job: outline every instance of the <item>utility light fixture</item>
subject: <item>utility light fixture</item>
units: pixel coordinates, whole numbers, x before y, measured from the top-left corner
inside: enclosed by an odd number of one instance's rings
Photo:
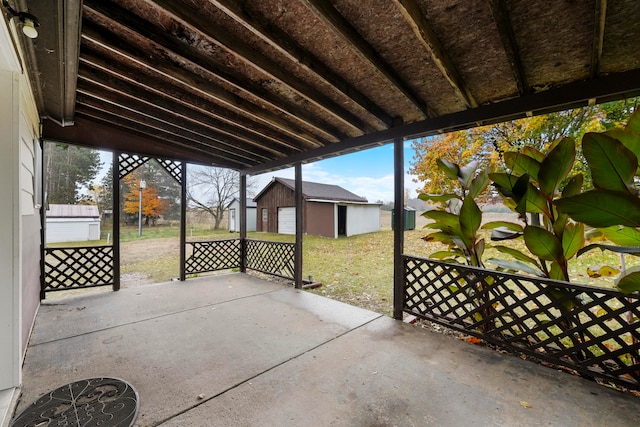
[[[16,18],[21,22],[22,26],[22,31],[24,35],[32,39],[34,39],[38,37],[37,27],[39,27],[39,23],[37,18],[33,15],[26,12],[18,12],[10,6],[6,0],[3,0],[3,5],[7,10],[9,19]]]

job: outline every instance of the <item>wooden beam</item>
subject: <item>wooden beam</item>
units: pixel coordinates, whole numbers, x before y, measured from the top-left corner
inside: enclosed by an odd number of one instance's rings
[[[208,0],[213,4],[228,15],[245,28],[274,48],[283,55],[293,62],[301,66],[306,70],[333,87],[339,92],[361,107],[362,111],[373,116],[385,128],[391,127],[393,118],[351,84],[336,73],[321,60],[312,53],[300,46],[296,40],[274,25],[265,20],[263,16],[258,16],[254,13],[247,13],[242,4],[234,0]]]
[[[105,39],[104,46],[108,48],[112,44],[117,44],[120,50],[120,43],[133,43],[137,40],[143,40],[164,56],[170,57],[173,61],[156,61],[160,67],[167,62],[180,63],[186,64],[184,69],[195,68],[214,79],[231,86],[250,99],[255,99],[272,107],[287,116],[310,128],[331,140],[337,140],[347,137],[344,133],[331,124],[318,118],[295,103],[273,93],[255,82],[250,80],[231,67],[218,61],[194,47],[180,40],[171,37],[167,33],[152,26],[147,22],[134,17],[127,11],[111,3],[107,5],[92,0],[85,2],[85,17],[83,25],[83,39],[87,32],[86,28],[97,15],[102,20],[107,20],[117,33],[109,33],[110,37]]]
[[[430,55],[435,64],[454,90],[458,97],[463,100],[468,107],[475,108],[478,104],[470,89],[466,84],[460,73],[429,24],[424,14],[415,0],[393,0],[405,19],[416,35],[418,39]]]
[[[394,278],[393,285],[394,289],[393,316],[395,320],[403,320],[404,298],[404,280],[405,280],[403,259],[405,218],[404,217],[404,138],[398,138],[394,140],[394,209],[393,216],[394,228],[393,232],[394,238],[394,243],[393,247],[394,253],[393,259],[394,267]]]
[[[257,70],[269,78],[276,80],[299,96],[322,110],[344,125],[350,127],[352,132],[364,133],[376,130],[329,97],[286,70],[274,61],[252,47],[241,39],[229,33],[217,25],[212,25],[211,20],[196,8],[186,8],[173,0],[153,0],[162,9],[160,12],[179,22],[184,26],[202,35],[208,41],[222,48],[249,66]],[[113,6],[109,5],[109,11],[112,12]],[[89,0],[92,6],[95,0]],[[304,108],[300,104],[297,108]]]
[[[297,162],[310,162],[388,143],[397,138],[409,139],[476,127],[480,124],[487,125],[526,117],[529,112],[533,116],[588,105],[590,99],[595,99],[596,104],[640,95],[640,68],[631,71],[603,76],[596,79],[573,83],[553,89],[519,97],[492,104],[483,105],[476,108],[399,126],[383,131],[344,140],[338,143],[301,153],[282,159],[245,169],[241,172],[253,175],[292,166]]]
[[[509,16],[505,6],[503,0],[488,0],[489,5],[501,39],[504,51],[511,67],[513,76],[520,95],[528,94],[530,90],[524,70],[524,67],[520,58],[519,51]]]
[[[602,52],[603,49],[604,35],[606,24],[606,20],[607,0],[596,0],[594,23],[594,29],[593,42],[591,66],[591,78],[595,78],[599,75]]]
[[[422,112],[425,117],[434,117],[436,114],[427,105],[381,56],[368,41],[364,39],[352,25],[334,7],[329,0],[303,0],[309,9],[323,22],[343,37],[363,60],[370,64],[416,107]]]

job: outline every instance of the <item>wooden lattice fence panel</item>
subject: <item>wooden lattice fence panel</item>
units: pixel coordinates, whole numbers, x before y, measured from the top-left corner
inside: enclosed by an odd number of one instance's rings
[[[246,255],[247,261],[246,267],[253,270],[285,278],[294,279],[294,260],[295,246],[293,243],[275,242],[252,240],[247,240],[247,251]]]
[[[112,246],[93,246],[86,247],[45,248],[45,265],[43,291],[47,292],[90,287],[114,285],[114,259]]]
[[[405,281],[404,312],[457,329],[510,349],[527,354],[554,364],[565,366],[587,375],[598,376],[619,384],[635,388],[640,385],[640,298],[636,295],[624,295],[612,289],[585,286],[440,262],[404,255]]]
[[[216,271],[220,270],[238,268],[240,265],[240,239],[229,239],[225,240],[220,240],[197,242],[186,242],[188,257],[185,262],[185,274],[193,274]]]

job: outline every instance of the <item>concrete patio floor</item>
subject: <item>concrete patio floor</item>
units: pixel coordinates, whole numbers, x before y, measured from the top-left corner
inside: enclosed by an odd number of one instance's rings
[[[90,377],[116,377],[131,383],[139,393],[140,407],[136,426],[473,426],[640,426],[640,399],[596,385],[592,382],[394,320],[381,315],[279,284],[238,273],[153,285],[44,302],[39,311],[26,358],[19,411],[41,395],[64,384]]]

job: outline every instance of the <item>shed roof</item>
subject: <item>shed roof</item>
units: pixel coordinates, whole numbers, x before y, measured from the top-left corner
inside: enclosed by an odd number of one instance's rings
[[[339,186],[335,185],[303,181],[302,188],[303,199],[307,200],[312,199],[331,201],[367,203],[367,199],[357,195]],[[295,180],[277,177],[274,177],[270,183],[254,197],[254,200],[259,200],[270,188],[279,183],[295,191]]]
[[[256,203],[252,198],[248,197],[246,199],[246,207],[249,208],[255,208],[257,207]],[[227,206],[228,209],[232,204],[237,203],[239,203],[240,200],[238,198],[234,198]]]
[[[99,218],[100,216],[98,207],[94,205],[82,205],[60,204],[50,204],[46,212],[46,218]]]
[[[40,114],[44,119],[44,139],[233,168],[250,175],[390,142],[395,139],[428,135],[640,94],[640,2],[633,0],[524,1],[520,0],[268,0],[239,2],[232,0],[77,0],[28,2],[8,0],[15,9],[18,3],[40,19],[39,36],[35,41],[18,34]]]

